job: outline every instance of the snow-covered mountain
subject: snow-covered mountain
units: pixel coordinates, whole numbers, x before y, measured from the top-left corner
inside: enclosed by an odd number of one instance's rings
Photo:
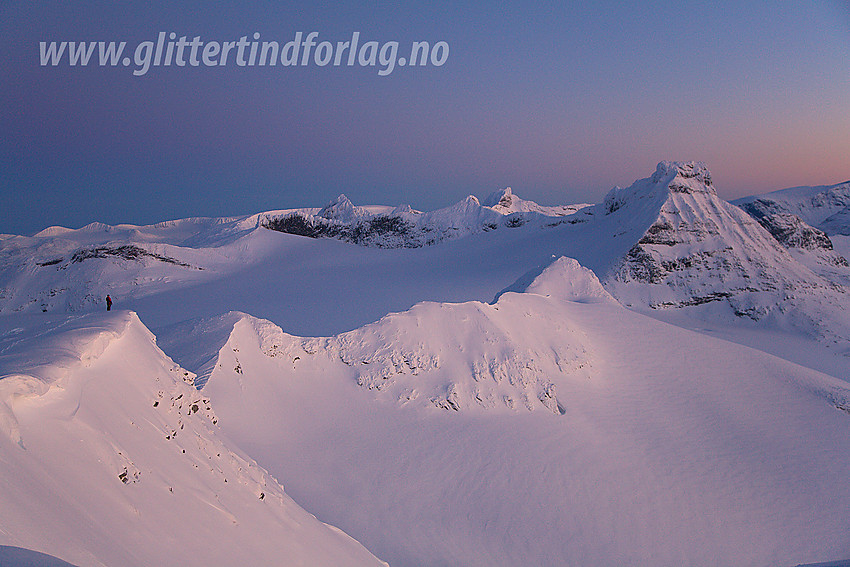
[[[845,287],[850,281],[850,269],[824,233],[788,213],[771,213],[752,218],[718,197],[705,164],[690,162],[661,162],[653,176],[624,189],[614,188],[598,206],[544,207],[517,197],[508,189],[493,193],[482,204],[472,195],[454,206],[425,213],[406,207],[355,206],[343,195],[322,209],[292,209],[229,219],[190,219],[146,227],[92,225],[78,230],[51,228],[33,237],[9,237],[0,242],[0,312],[77,311],[93,307],[109,292],[126,302],[228,280],[260,265],[282,261],[303,273],[305,260],[288,252],[295,247],[271,236],[272,231],[319,240],[339,240],[372,248],[418,248],[461,241],[450,254],[464,247],[471,256],[484,246],[510,248],[514,261],[497,267],[497,257],[490,260],[503,285],[527,271],[542,269],[550,255],[571,255],[596,271],[608,290],[629,306],[657,309],[697,307],[711,302],[729,306],[728,313],[758,320],[769,318],[777,327],[802,330],[831,342],[847,336],[844,308]],[[419,289],[410,291],[410,301],[392,307],[405,309],[420,299],[464,299],[456,295],[422,296]],[[352,251],[381,262],[398,255]],[[841,186],[834,186],[831,199],[814,202],[840,202]],[[423,252],[417,261],[421,263],[446,254]]]
[[[507,215],[518,212],[523,213],[538,213],[547,216],[565,216],[570,215],[585,207],[592,206],[588,204],[565,205],[553,206],[542,206],[533,201],[523,199],[513,193],[511,188],[509,187],[492,193],[483,200],[481,204],[503,214]]]
[[[816,273],[789,253],[777,237],[768,232],[757,220],[717,196],[707,168],[700,162],[661,162],[652,177],[638,181],[628,188],[612,190],[598,208],[625,227],[643,232],[605,281],[612,293],[627,304],[662,308],[697,306],[718,301],[730,305],[735,315],[756,320],[769,318],[781,326],[788,326],[819,336],[828,341],[845,343],[850,333],[850,319],[846,310],[846,289],[841,285]],[[849,272],[846,261],[837,256],[835,262]],[[790,229],[786,244],[793,234]]]
[[[507,189],[495,192],[481,203],[472,196],[451,207],[423,213],[407,207],[355,206],[344,195],[321,209],[292,209],[226,219],[188,219],[144,227],[93,225],[76,230],[50,228],[32,237],[10,236],[0,241],[0,313],[43,311],[78,312],[93,308],[108,293],[147,318],[156,327],[234,309],[285,322],[302,334],[329,334],[353,328],[425,299],[439,301],[488,300],[524,273],[537,274],[556,256],[572,256],[597,273],[607,290],[631,308],[652,310],[664,318],[671,309],[726,326],[741,317],[784,332],[803,333],[845,351],[850,330],[844,297],[850,281],[850,267],[827,235],[787,212],[748,216],[718,197],[705,164],[690,162],[661,162],[652,177],[637,181],[629,188],[612,190],[600,205],[544,207],[520,198]],[[194,301],[198,286],[205,289],[203,306]],[[331,301],[338,307],[314,318]]]
[[[281,210],[223,219],[185,219],[144,226],[94,224],[74,230],[54,226],[33,236],[0,236],[0,510],[0,550],[25,548],[80,565],[193,564],[380,564],[369,552],[394,565],[708,565],[785,565],[850,557],[850,495],[839,481],[847,467],[848,362],[850,269],[843,257],[850,237],[829,232],[815,218],[784,210],[745,211],[717,197],[708,169],[699,162],[661,162],[652,176],[611,191],[601,204],[543,207],[505,190],[427,213],[404,206],[356,206],[343,196],[323,208]],[[108,292],[118,311],[101,313]],[[185,540],[180,557],[165,554]],[[337,525],[365,547],[321,522]]]
[[[453,206],[425,213],[414,210],[408,205],[396,207],[356,207],[344,194],[318,211],[307,209],[262,214],[259,220],[260,226],[282,232],[315,238],[334,238],[360,245],[384,248],[411,248],[433,245],[446,240],[506,227],[515,228],[531,223],[556,226],[560,221],[549,218],[571,215],[586,205],[544,207],[513,195],[510,188],[490,194],[483,204],[472,194]]]

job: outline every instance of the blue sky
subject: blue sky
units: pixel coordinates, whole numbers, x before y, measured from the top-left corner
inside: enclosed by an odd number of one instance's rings
[[[284,2],[204,2],[188,8],[184,2],[6,2],[0,5],[0,133],[0,233],[31,233],[50,225],[80,226],[92,221],[143,223],[190,216],[222,216],[301,206],[321,206],[343,191],[356,203],[408,204],[424,210],[448,205],[471,193],[482,196],[502,187],[545,204],[600,200],[608,189],[650,175],[661,159],[697,159],[707,161],[722,197],[731,198],[795,185],[837,183],[850,178],[850,7],[847,2],[732,2],[574,3],[568,2],[418,3],[346,2],[320,7]],[[447,42],[451,53],[442,67],[399,67],[383,78],[371,67],[158,67],[137,78],[130,67],[41,67],[38,41],[127,41],[131,52],[140,41],[155,41],[161,31],[222,42],[259,32],[262,40],[289,41],[299,32],[319,31],[319,40],[345,41],[357,30],[365,41],[398,41],[401,55],[412,41]]]

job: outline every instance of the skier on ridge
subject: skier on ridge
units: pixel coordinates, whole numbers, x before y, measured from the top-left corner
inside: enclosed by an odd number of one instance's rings
[[[111,307],[113,302],[111,297],[108,295],[106,296],[106,301],[107,311],[111,311]]]

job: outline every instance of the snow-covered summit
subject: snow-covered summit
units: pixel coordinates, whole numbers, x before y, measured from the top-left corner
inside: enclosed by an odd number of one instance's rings
[[[658,163],[655,171],[650,178],[637,181],[627,188],[615,187],[607,194],[603,201],[605,212],[610,214],[631,201],[650,199],[666,199],[669,193],[699,194],[716,195],[716,191],[712,185],[710,173],[705,163],[692,161],[687,162],[663,161]]]
[[[525,288],[525,292],[542,295],[560,300],[584,303],[605,303],[618,304],[617,300],[605,290],[594,272],[583,266],[576,259],[565,257],[560,257],[547,267]]]
[[[513,213],[537,213],[548,216],[563,216],[572,214],[581,209],[591,205],[585,204],[550,206],[544,206],[530,200],[523,199],[513,193],[511,187],[508,187],[494,192],[481,201],[481,205],[488,207],[504,215],[509,215]]]
[[[495,191],[486,197],[482,202],[483,205],[495,208],[496,207],[509,210],[521,201],[519,198],[514,196],[510,187],[507,187],[503,189]],[[510,212],[514,212],[512,209]]]
[[[335,200],[329,203],[318,212],[316,216],[331,220],[343,222],[351,222],[359,218],[368,216],[368,212],[360,208],[356,208],[346,195],[340,194]]]
[[[711,176],[706,163],[699,161],[689,161],[685,162],[673,161],[663,161],[657,164],[656,170],[652,177],[653,182],[666,184],[673,192],[704,192],[717,195],[712,185]]]
[[[606,222],[616,222],[622,238],[634,239],[634,243],[603,280],[608,290],[626,305],[659,308],[700,306],[709,303],[728,304],[735,315],[756,320],[770,318],[779,325],[844,343],[843,337],[850,329],[850,322],[843,307],[845,292],[843,287],[815,272],[791,255],[788,250],[755,219],[739,208],[719,198],[712,184],[709,170],[700,162],[661,162],[651,177],[637,181],[629,188],[613,190],[606,198],[601,212]]]

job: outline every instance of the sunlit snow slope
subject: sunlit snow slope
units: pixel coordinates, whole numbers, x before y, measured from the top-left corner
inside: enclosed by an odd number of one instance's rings
[[[336,529],[323,524],[292,501],[273,477],[221,435],[209,399],[191,385],[192,375],[175,364],[156,347],[154,339],[134,313],[127,311],[44,321],[20,319],[20,327],[3,329],[0,353],[0,543],[50,554],[78,566],[222,565],[382,565],[359,544]]]
[[[288,336],[272,323],[236,313],[179,330],[200,345],[208,334],[214,363],[204,390],[219,413],[223,429],[264,466],[287,481],[288,490],[325,520],[340,526],[393,565],[598,565],[791,565],[850,556],[850,488],[842,481],[850,464],[850,387],[844,382],[748,348],[679,329],[624,309],[607,294],[593,275],[572,260],[560,259],[533,281],[525,293],[507,292],[496,303],[424,304],[330,339]]]

